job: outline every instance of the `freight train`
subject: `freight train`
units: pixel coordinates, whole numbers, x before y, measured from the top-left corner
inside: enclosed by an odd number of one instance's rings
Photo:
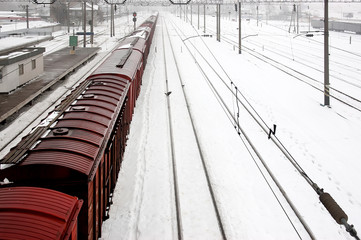
[[[0,164],[9,164],[10,166],[0,171],[0,180],[7,179],[7,184],[1,185],[0,194],[0,238],[11,239],[98,239],[101,235],[102,222],[109,217],[109,209],[112,203],[112,194],[115,187],[122,161],[128,133],[134,110],[141,86],[143,73],[155,30],[158,15],[152,15],[132,33],[123,39],[109,57],[77,87],[29,134],[1,160]],[[56,224],[49,220],[44,222],[44,216],[52,216],[63,225],[55,227],[53,234],[39,238],[52,224]],[[19,220],[29,216],[36,227],[31,228],[31,223],[24,224]],[[19,214],[12,214],[7,208],[14,210]],[[9,215],[12,220],[8,221]]]
[[[361,23],[353,22],[332,21],[329,21],[329,29],[330,31],[345,32],[352,32],[357,34],[361,34]],[[318,29],[323,29],[324,27],[324,21],[322,20],[312,20],[311,23],[312,27]]]

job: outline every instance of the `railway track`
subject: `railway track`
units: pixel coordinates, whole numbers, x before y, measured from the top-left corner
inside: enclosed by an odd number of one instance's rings
[[[258,146],[254,145],[252,138],[256,136],[255,130],[248,126],[249,125],[263,129],[260,131],[267,135],[269,139],[275,147],[274,149],[281,152],[282,154],[320,197],[327,196],[327,201],[321,201],[336,221],[334,210],[337,208],[337,211],[343,212],[343,210],[335,203],[335,209],[328,208],[326,202],[335,202],[332,198],[328,193],[324,193],[323,189],[319,188],[315,182],[309,177],[278,137],[274,135],[275,131],[275,125],[273,131],[265,122],[241,92],[235,87],[235,93],[227,83],[225,79],[229,80],[232,86],[233,82],[217,59],[208,47],[204,41],[203,43],[205,46],[204,51],[210,51],[207,55],[201,50],[202,46],[193,44],[191,40],[190,43],[185,44],[188,50],[203,73],[208,84],[232,125],[234,126],[243,142],[247,147],[248,152],[258,157],[252,157],[255,164],[256,164],[271,190],[271,185],[260,168],[260,165],[265,168],[268,175],[281,193],[283,197],[298,219],[311,239],[315,239],[312,231],[301,215],[291,199],[287,195],[287,193],[279,180],[279,176],[273,173],[275,169],[268,167],[270,159],[265,160],[262,156],[262,150],[268,143],[261,144],[257,142]],[[235,95],[235,100],[237,103],[238,113],[233,113],[230,109],[230,102],[226,100],[224,94],[228,91]],[[300,239],[303,238],[291,219],[288,212],[284,210],[284,213],[290,221],[289,221]],[[343,223],[347,231],[358,239],[352,225],[351,226],[347,223]],[[186,36],[178,26],[178,34],[181,39],[187,39]],[[279,199],[281,198],[272,190],[274,196],[279,202],[282,209],[285,210]],[[241,121],[239,117],[246,114],[250,120],[246,121],[244,117]],[[214,77],[207,77],[213,74],[209,72],[214,72]],[[240,109],[241,105],[243,107],[241,113]],[[226,74],[226,78],[222,77]],[[251,139],[248,135],[252,135]]]
[[[298,70],[279,61],[273,59],[246,46],[242,46],[242,50],[246,52],[250,55],[258,59],[259,60],[269,64],[279,70],[302,82],[303,82],[317,90],[321,92],[324,91],[323,87],[323,83],[317,79],[302,72],[298,71]],[[331,92],[330,96],[336,100],[356,110],[361,112],[361,100],[342,91],[331,86],[330,85]],[[222,40],[232,45],[238,47],[238,43],[232,39],[225,36],[221,36]],[[208,30],[212,33],[216,33],[213,30]]]
[[[168,119],[170,148],[172,163],[174,194],[176,218],[177,239],[191,239],[195,229],[194,228],[192,219],[202,217],[208,220],[203,228],[196,229],[202,232],[202,237],[208,239],[227,239],[226,233],[215,191],[212,184],[212,178],[209,169],[206,157],[204,155],[192,113],[182,77],[178,68],[178,64],[170,37],[167,25],[163,18],[162,32],[163,52],[165,73],[165,91],[167,106],[167,113]],[[181,144],[181,139],[186,137],[190,142],[189,146],[186,150]],[[171,52],[166,53],[165,49],[171,49]],[[193,204],[186,203],[193,200]],[[189,185],[193,185],[190,189]]]
[[[361,56],[361,54],[350,51],[348,51],[348,50],[333,46],[330,46],[330,49],[334,49],[347,54],[353,56],[351,57],[356,57],[358,60]],[[324,44],[324,43],[318,40],[301,35],[298,37],[304,38],[317,44],[319,44],[319,46],[323,46]],[[288,30],[284,28],[268,23],[268,25],[283,31],[286,32],[288,32]],[[348,41],[348,38],[347,40],[344,41]]]
[[[322,50],[323,46],[314,47],[309,44],[306,45],[299,41],[297,44],[302,44],[304,49],[308,49],[308,52],[302,51],[295,52],[298,50],[294,49],[292,45],[297,43],[291,43],[291,46],[286,46],[280,42],[268,40],[267,44],[266,51],[272,55],[281,57],[283,59],[287,62],[294,62],[300,65],[305,67],[311,71],[321,74],[321,80],[323,75],[323,57]],[[338,49],[334,49],[340,52],[340,54],[333,53],[330,63],[332,67],[330,73],[333,79],[337,80],[341,82],[345,83],[357,88],[361,88],[360,82],[353,77],[358,74],[359,74],[360,68],[356,66],[350,66],[348,63],[355,61],[355,62],[360,61],[360,57],[358,57],[346,51],[342,51]],[[251,45],[258,49],[264,49],[264,44],[256,39],[253,38],[245,40],[251,49]],[[340,73],[336,68],[347,69],[348,74],[343,73],[341,78]],[[340,55],[341,54],[347,54],[348,57]],[[272,46],[277,46],[275,51]],[[237,38],[239,36],[232,36]],[[320,54],[315,54],[317,52]],[[351,59],[350,57],[354,57]]]
[[[318,73],[323,74],[323,58],[322,54],[306,53],[302,51],[295,53],[291,44],[291,49],[280,49],[285,47],[277,42],[269,41],[269,43],[279,47],[275,50],[271,47],[267,47],[267,52],[281,57],[287,61],[291,61],[301,65],[309,69]],[[342,77],[337,76],[341,73],[336,70],[331,69],[330,73],[333,79],[336,79],[340,81],[351,85],[360,89],[361,87],[357,82],[352,82],[353,75],[345,75],[344,73]],[[357,67],[351,67],[346,63],[337,61],[335,61],[334,57],[330,64],[337,66],[340,68],[349,69],[351,74],[357,74],[361,69]],[[264,45],[256,40],[252,39],[252,40],[247,41],[247,45],[254,46],[258,49],[263,49]],[[308,44],[305,48],[311,48]],[[359,58],[354,60],[355,61],[361,60]],[[321,48],[316,49],[315,47],[314,51],[318,50]]]
[[[286,191],[281,184],[266,161],[262,156],[260,148],[252,143],[252,139],[248,136],[248,132],[252,132],[254,127],[259,128],[267,135],[270,129],[246,99],[241,101],[234,92],[236,99],[243,108],[237,115],[243,116],[248,115],[249,120],[242,119],[242,125],[236,118],[230,109],[229,104],[225,99],[224,93],[219,84],[211,80],[212,72],[220,79],[226,89],[231,90],[222,77],[219,68],[214,66],[209,62],[207,57],[199,50],[199,46],[189,42],[189,47],[186,45],[188,52],[192,55],[194,60],[199,67],[208,84],[231,123],[234,126],[242,140],[248,150],[250,155],[257,155],[253,160],[267,184],[283,210],[294,230],[300,239],[309,237],[313,240],[315,238],[307,223],[306,223],[291,199],[288,196]],[[295,160],[279,140],[277,137],[270,136],[270,138],[276,146],[275,151],[281,151],[284,155],[301,174],[307,176]],[[187,35],[183,33],[179,27],[176,34],[182,39],[186,39]],[[286,211],[283,205],[284,204],[288,204],[292,212]],[[298,223],[304,228],[305,233],[299,230]],[[299,222],[292,220],[294,214]],[[273,184],[269,182],[268,178],[272,178]],[[263,170],[268,173],[264,175]],[[245,122],[249,124],[246,126]],[[279,188],[276,190],[272,188]],[[281,194],[275,192],[279,191]]]

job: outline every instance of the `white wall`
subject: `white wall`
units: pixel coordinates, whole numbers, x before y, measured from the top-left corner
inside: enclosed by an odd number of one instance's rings
[[[37,77],[44,72],[43,54],[40,54],[24,60],[13,64],[5,66],[2,70],[3,71],[3,75],[2,82],[0,79],[0,93],[7,93],[14,90],[18,87]],[[19,65],[24,63],[24,74],[19,76]],[[32,70],[32,59],[36,59],[36,68]]]

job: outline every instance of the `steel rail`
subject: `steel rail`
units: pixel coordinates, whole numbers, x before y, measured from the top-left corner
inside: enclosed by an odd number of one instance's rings
[[[196,141],[204,172],[206,177],[208,189],[210,193],[212,200],[212,202],[216,216],[219,229],[223,240],[226,240],[227,238],[220,212],[218,204],[217,204],[215,191],[213,189],[209,172],[203,152],[205,152],[204,151],[201,146],[200,139],[197,132],[195,125],[194,116],[190,108],[189,99],[186,92],[184,87],[185,85],[179,70],[179,66],[175,54],[168,30],[167,25],[166,27],[167,33],[170,44],[173,57],[174,58],[178,76],[179,76],[180,85],[186,104],[187,112],[191,122],[193,133],[195,137]]]
[[[165,90],[167,107],[168,125],[169,129],[170,145],[172,165],[173,175],[173,182],[174,188],[176,213],[177,223],[177,232],[178,240],[182,240],[183,238],[182,218],[181,215],[180,197],[179,190],[178,176],[177,167],[177,163],[175,155],[174,138],[173,128],[172,123],[172,119],[171,108],[169,98],[169,93],[168,77],[167,64],[165,48],[164,31],[163,27],[165,23],[163,18],[162,31],[163,54],[164,69],[165,79]]]

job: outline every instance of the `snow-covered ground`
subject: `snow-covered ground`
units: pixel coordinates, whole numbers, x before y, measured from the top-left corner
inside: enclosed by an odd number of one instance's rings
[[[254,58],[245,52],[240,55],[229,44],[206,38],[193,38],[183,42],[178,37],[172,22],[180,27],[186,34],[183,38],[198,35],[190,25],[168,14],[161,14],[143,80],[142,92],[138,100],[123,164],[115,192],[114,203],[111,208],[110,217],[103,225],[103,239],[175,239],[177,232],[172,180],[169,133],[166,98],[162,30],[168,27],[191,110],[210,174],[227,239],[306,239],[310,238],[258,160],[253,161],[233,126],[223,112],[205,80],[187,51],[184,44],[189,45],[199,64],[203,67],[231,109],[237,109],[234,98],[199,56],[198,52],[191,47],[190,42],[215,66],[215,61],[204,47],[205,43],[233,81],[269,126],[277,125],[276,135],[312,180],[331,194],[348,215],[350,223],[355,225],[356,230],[360,229],[361,223],[359,216],[361,212],[360,171],[358,160],[361,155],[361,113],[331,99],[331,108],[321,106],[323,99],[322,93],[261,61]],[[244,110],[240,110],[240,123],[316,238],[321,239],[352,239],[345,230],[336,223],[321,204],[316,193],[285,158]],[[187,181],[183,180],[180,204],[182,209],[183,235],[184,239],[221,239],[216,227],[204,227],[212,221],[209,214],[197,214],[192,209],[200,204],[197,193],[189,199],[189,191],[195,191],[203,177],[200,170],[198,179],[191,175]],[[257,30],[260,36],[253,39],[266,46],[275,41],[293,44],[294,56],[307,50],[310,39],[296,38],[282,30],[264,24],[257,28],[254,22],[244,23],[244,31]],[[183,134],[178,133],[175,147],[179,178],[186,178],[188,173],[199,167],[198,156],[186,155],[194,142]],[[190,124],[181,112],[185,104],[180,99],[180,86],[175,68],[167,79],[170,85],[171,113],[172,125],[181,132]],[[333,46],[344,47],[342,33],[331,33],[330,40]],[[354,45],[346,47],[361,55],[359,44],[361,36],[353,35]],[[254,162],[259,165],[278,199],[273,194]],[[224,29],[236,29],[238,23],[224,22]],[[343,60],[345,64],[360,66],[361,58],[348,62]],[[322,44],[318,44],[318,49],[312,51],[322,59]],[[303,65],[287,60],[292,64],[309,73]],[[348,85],[349,90],[355,91],[355,97],[361,98],[360,92]],[[288,46],[273,44],[272,48],[282,50]],[[310,74],[323,81],[321,73]],[[168,45],[165,52],[168,59],[171,51]],[[347,74],[349,69],[345,69],[339,75]],[[283,61],[282,57],[274,55],[276,59]],[[312,61],[315,57],[310,55],[308,61]],[[274,34],[263,34],[270,31]],[[322,71],[322,61],[319,65]],[[222,72],[222,78],[227,79]]]
[[[350,223],[361,233],[361,180],[359,159],[361,155],[361,113],[331,98],[331,108],[323,107],[323,94],[306,84],[253,57],[245,51],[240,55],[233,47],[224,41],[218,42],[213,38],[192,38],[182,42],[176,32],[185,32],[184,38],[198,35],[190,24],[167,13],[161,12],[143,79],[142,91],[137,102],[124,160],[115,192],[109,218],[103,225],[102,239],[177,239],[177,233],[170,145],[166,89],[166,78],[169,84],[172,126],[174,133],[174,149],[180,185],[183,239],[222,239],[220,234],[209,199],[199,156],[194,149],[196,143],[192,135],[181,89],[185,90],[209,174],[227,239],[311,239],[253,152],[251,156],[243,142],[225,114],[190,54],[194,55],[231,110],[237,114],[238,107],[234,96],[225,87],[200,56],[199,50],[229,85],[229,81],[205,46],[209,48],[215,57],[219,61],[229,77],[269,126],[277,125],[276,135],[312,180],[329,192],[348,215]],[[239,122],[309,227],[316,239],[352,239],[344,229],[335,222],[320,202],[316,193],[260,129],[239,104]],[[308,68],[304,64],[311,64],[322,71],[322,44],[314,44],[312,40],[290,34],[285,31],[263,23],[258,26],[252,21],[242,23],[243,36],[259,34],[245,39],[244,45],[305,72],[322,81],[322,73]],[[331,48],[331,69],[339,77],[345,76],[351,80],[360,81],[360,57],[351,58],[348,54],[340,60]],[[361,55],[361,36],[341,33],[330,33],[330,41],[332,46],[348,50]],[[238,23],[222,20],[224,35],[236,34]],[[168,40],[166,28],[168,30],[184,86],[180,85]],[[354,86],[343,84],[341,88],[361,100],[360,89]],[[165,78],[164,49],[168,63],[168,74]],[[214,29],[214,18],[207,17],[207,25]],[[100,54],[104,54],[114,42],[107,42]],[[342,83],[330,76],[331,86]],[[274,51],[289,55],[283,57],[274,53]],[[322,36],[317,36],[316,41],[322,42]],[[350,35],[353,39],[352,44],[348,43]],[[80,71],[87,72],[87,66]],[[342,62],[343,66],[332,61]],[[197,20],[193,16],[194,26]],[[195,45],[197,50],[193,49],[191,44]],[[189,53],[185,44],[191,49]],[[163,49],[163,39],[166,43]]]

